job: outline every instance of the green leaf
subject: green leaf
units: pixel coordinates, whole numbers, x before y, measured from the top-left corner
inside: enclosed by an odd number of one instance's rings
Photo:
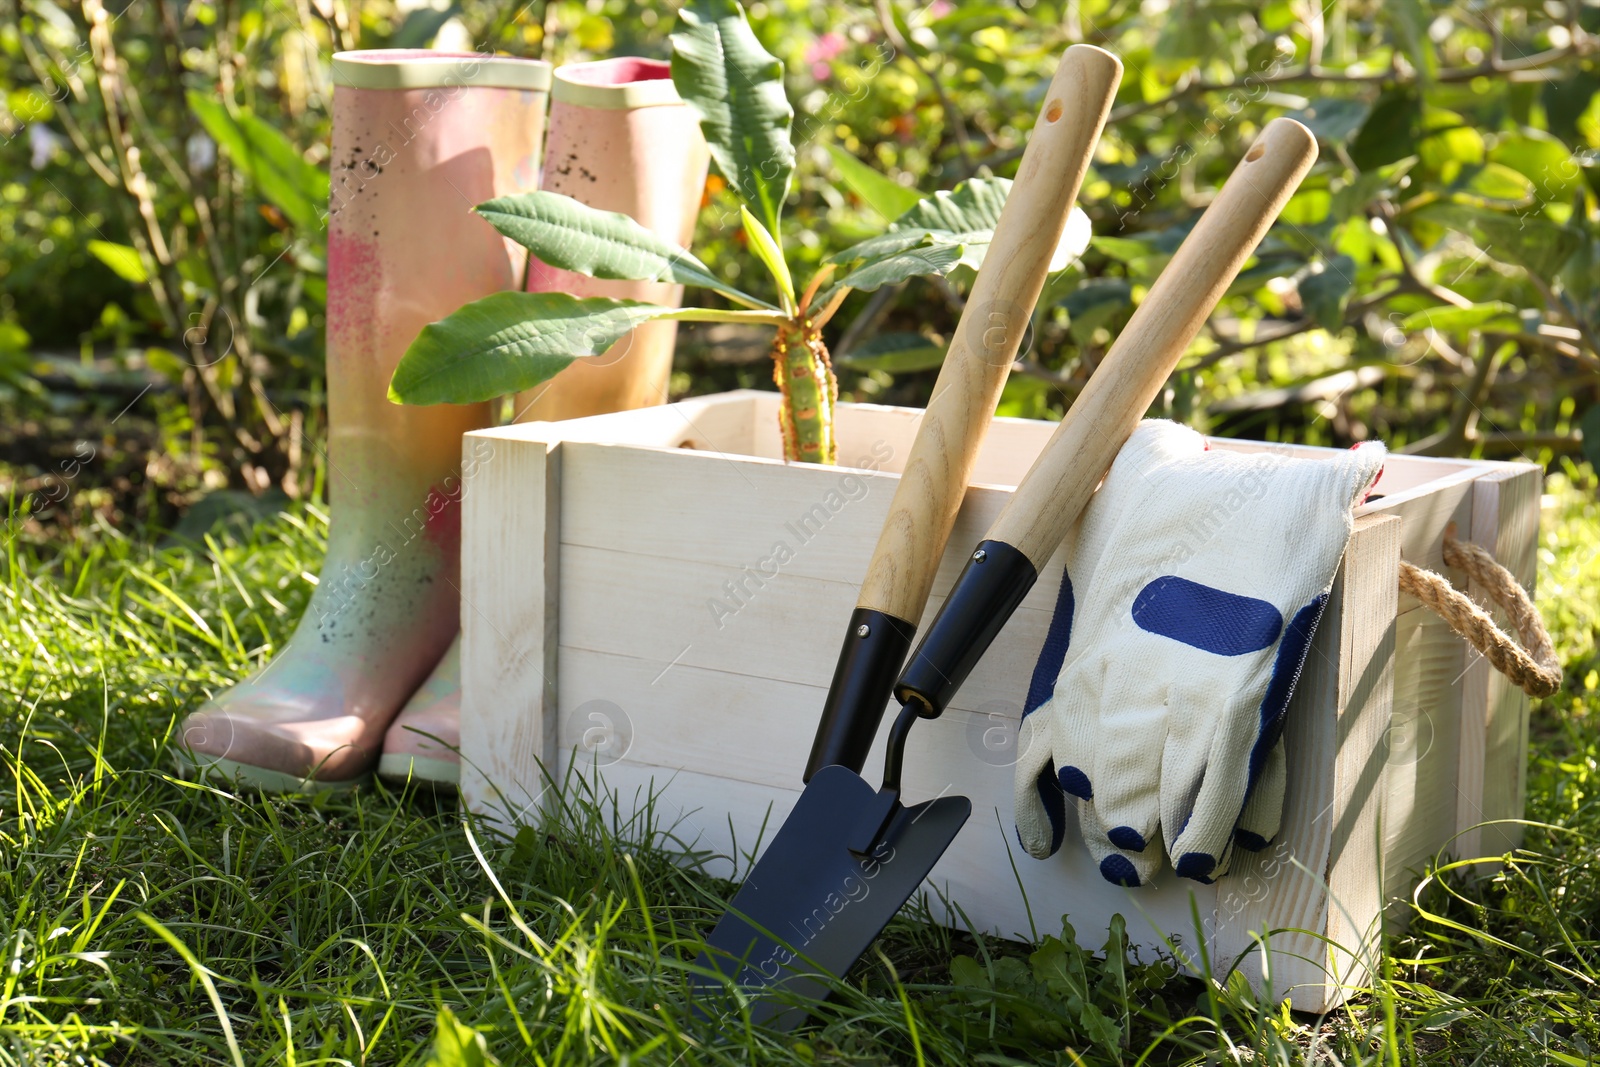
[[[1346,255],[1331,257],[1320,269],[1306,275],[1298,281],[1298,290],[1304,313],[1326,331],[1334,332],[1341,328],[1346,305],[1354,286],[1356,270],[1353,260]]]
[[[1451,188],[1471,197],[1487,201],[1496,201],[1514,206],[1528,203],[1534,196],[1534,183],[1515,170],[1498,163],[1490,163],[1479,166],[1465,168]]]
[[[825,307],[841,289],[848,288],[869,292],[887,284],[894,284],[919,275],[945,275],[963,262],[962,245],[937,244],[908,250],[870,261],[836,281],[816,298],[815,305]]]
[[[784,310],[792,315],[797,305],[792,277],[782,251],[774,237],[742,204],[740,210],[743,227],[751,249],[768,269],[778,285]]]
[[[192,90],[186,96],[191,110],[206,131],[232,161],[251,181],[258,194],[277,207],[299,229],[309,232],[322,228],[330,190],[328,174],[304,159],[300,150],[272,125],[242,107],[233,114],[219,101]]]
[[[1452,181],[1464,166],[1481,164],[1485,157],[1485,144],[1482,136],[1460,113],[1438,108],[1427,108],[1424,113],[1424,126],[1418,148],[1423,164],[1439,174],[1445,181]]]
[[[952,982],[955,986],[976,989],[990,989],[988,973],[975,958],[964,955],[957,955],[951,961],[950,970]]]
[[[828,149],[847,187],[888,221],[893,221],[921,200],[921,194],[888,178],[837,145],[829,144]]]
[[[734,0],[691,0],[679,11],[680,30],[672,35],[672,79],[679,94],[697,115],[718,170],[737,194],[751,207],[770,233],[778,233],[779,219],[796,161],[790,133],[793,111],[783,90],[783,63],[764,49],[751,28],[742,7]]]
[[[542,191],[493,199],[477,206],[476,211],[505,236],[527,248],[542,261],[554,267],[604,279],[667,281],[711,289],[749,306],[771,307],[721,281],[693,254],[652,233],[625,214],[597,210],[563,194]]]
[[[1398,44],[1406,52],[1413,66],[1424,79],[1436,72],[1437,64],[1433,44],[1428,32],[1432,17],[1425,0],[1385,0],[1378,8],[1379,16],[1390,23]]]
[[[1341,144],[1349,140],[1364,124],[1371,110],[1370,105],[1357,100],[1338,98],[1322,98],[1314,101],[1306,107],[1288,115],[1308,127],[1322,144]]]
[[[1414,86],[1407,84],[1387,88],[1379,97],[1348,149],[1351,160],[1364,172],[1402,159],[1416,152],[1417,131],[1421,124],[1422,108],[1420,96]]]
[[[1227,51],[1228,43],[1216,15],[1203,0],[1176,0],[1167,9],[1160,23],[1159,35],[1152,51],[1152,60],[1165,75],[1175,75],[1196,66],[1205,59]]]
[[[1327,219],[1332,209],[1333,195],[1327,188],[1300,188],[1290,199],[1280,214],[1280,218],[1284,223],[1297,226],[1314,226]]]
[[[876,336],[837,359],[840,364],[858,370],[880,370],[893,373],[921,371],[941,366],[946,350],[945,346],[920,334],[907,332],[893,332]]]
[[[953,189],[922,198],[891,224],[884,234],[859,243],[828,258],[832,262],[873,261],[925,245],[960,247],[960,265],[977,269],[981,265],[1012,184],[1009,179],[974,179],[962,183]],[[1089,246],[1091,234],[1087,215],[1074,206],[1048,267],[1052,273],[1064,269]]]
[[[448,1007],[441,1008],[437,1016],[433,1047],[424,1067],[492,1067],[499,1062],[489,1051],[484,1035],[473,1028],[459,1021]]]
[[[447,22],[462,13],[459,5],[453,3],[442,7],[427,5],[412,8],[394,35],[387,43],[387,47],[398,49],[424,49],[429,47]]]
[[[25,352],[31,343],[31,337],[23,327],[14,323],[0,321],[0,354],[13,355]]]
[[[1128,264],[1160,253],[1148,243],[1136,238],[1122,238],[1106,236],[1096,236],[1091,243],[1096,249],[1117,262]]]
[[[1437,203],[1416,211],[1417,217],[1436,224],[1466,232],[1486,255],[1496,260],[1523,267],[1541,279],[1551,279],[1579,248],[1585,238],[1581,232],[1536,215],[1516,214],[1463,204]]]
[[[1564,76],[1543,82],[1540,91],[1540,99],[1548,119],[1548,129],[1567,144],[1578,145],[1586,141],[1583,127],[1585,117],[1600,92],[1600,71],[1586,66],[1577,66]]]
[[[595,297],[582,299],[567,294],[506,291],[467,304],[446,318],[425,326],[398,364],[390,384],[389,399],[407,404],[472,403],[504,396],[546,381],[578,358],[601,354],[638,324],[672,313],[673,309],[635,301]]]
[[[124,280],[137,285],[145,284],[150,279],[144,264],[136,250],[130,246],[99,240],[89,240],[87,244],[88,251]]]
[[[962,183],[952,190],[940,191],[921,199],[891,225],[890,232],[923,232],[936,235],[945,243],[963,243],[977,239],[986,244],[998,222],[1011,186],[1010,180],[977,178]]]
[[[1129,278],[1147,284],[1153,281],[1171,258],[1174,249],[1165,248],[1159,240],[1159,234],[1145,234],[1135,238],[1122,238],[1095,236],[1090,243],[1096,250],[1125,266]]]
[[[1051,405],[1057,398],[1055,387],[1037,378],[1013,374],[1007,379],[995,411],[995,416],[1034,419],[1059,419],[1061,415],[1052,411]]]
[[[1429,1009],[1416,1018],[1415,1025],[1422,1030],[1430,1031],[1450,1029],[1454,1024],[1475,1014],[1470,1008],[1447,1008],[1443,1004]]]
[[[1132,284],[1124,278],[1090,278],[1058,303],[1069,313],[1068,330],[1071,337],[1081,346],[1091,343],[1095,331],[1108,323],[1118,313],[1132,304]]]
[[[1463,308],[1448,305],[1428,308],[1407,315],[1400,323],[1401,330],[1409,333],[1431,328],[1444,332],[1457,332],[1482,326],[1498,319],[1516,321],[1518,310],[1515,305],[1500,300]]]
[[[1416,156],[1407,156],[1394,163],[1357,173],[1345,181],[1336,180],[1333,188],[1332,213],[1335,217],[1347,220],[1355,216],[1365,216],[1364,208],[1370,203],[1391,195],[1402,177],[1416,162]]]
[[[1512,169],[1532,181],[1539,198],[1546,200],[1558,200],[1569,196],[1582,182],[1582,170],[1567,147],[1554,136],[1539,130],[1531,128],[1501,135],[1489,151],[1489,161]]]

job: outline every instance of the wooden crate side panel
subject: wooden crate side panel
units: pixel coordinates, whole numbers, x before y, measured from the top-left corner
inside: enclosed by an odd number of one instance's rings
[[[768,582],[786,577],[806,577],[859,587],[892,499],[899,475],[801,464],[737,461],[711,454],[568,442],[563,445],[566,492],[563,504],[562,543],[659,558],[664,569],[677,562],[710,563],[737,571],[733,591],[718,585],[693,599],[696,610],[709,612],[707,598],[721,598],[726,609],[742,614],[742,601],[758,599]],[[964,565],[967,551],[981,539],[1010,494],[1001,488],[973,486],[966,493],[934,583],[935,590],[948,590]]]
[[[464,437],[464,482],[462,560],[462,714],[461,719],[462,799],[470,810],[497,820],[525,822],[546,790],[542,768],[554,750],[556,679],[560,456],[543,442],[469,434]]]
[[[684,447],[733,455],[751,455],[758,404],[765,394],[752,390],[740,390],[689,399],[672,404],[559,421],[517,423],[475,432],[497,441],[538,441],[553,445],[561,441],[621,444],[672,449]]]
[[[653,794],[659,821],[678,824],[674,832],[686,849],[728,857],[707,868],[722,876],[743,876],[754,842],[766,843],[793,805],[824,689],[677,665],[664,672],[641,660],[563,648],[557,765],[598,766],[601,779],[619,793],[616,802],[625,821]],[[943,921],[1010,937],[1060,932],[1062,916],[1069,916],[1086,947],[1099,948],[1113,913],[1127,917],[1130,936],[1146,955],[1172,951],[1167,930],[1192,947],[1192,908],[1207,916],[1215,910],[1215,889],[1178,879],[1167,869],[1150,885],[1134,891],[1111,885],[1099,875],[1074,827],[1055,856],[1038,862],[1019,850],[1013,827],[1010,752],[984,747],[983,732],[1015,726],[1015,715],[995,719],[952,710],[937,720],[919,723],[908,742],[904,780],[905,796],[916,799],[955,794],[970,797],[974,814],[930,876],[930,883],[950,904],[934,900],[933,915]],[[609,752],[586,749],[582,726],[594,711],[627,725],[627,747]],[[882,768],[885,730],[868,756],[866,778],[875,782]]]
[[[1386,901],[1407,900],[1416,874],[1452,843],[1455,832],[1465,654],[1463,643],[1440,617],[1421,606],[1396,618],[1393,712],[1383,745],[1387,766],[1387,788],[1383,815],[1384,837],[1384,891]]]
[[[1342,1000],[1342,988],[1363,981],[1362,954],[1377,911],[1377,886],[1352,885],[1348,866],[1361,860],[1358,834],[1369,834],[1368,852],[1376,853],[1376,811],[1382,800],[1381,740],[1387,708],[1385,659],[1393,652],[1381,633],[1375,634],[1373,596],[1382,592],[1381,571],[1397,567],[1401,523],[1388,515],[1359,519],[1288,713],[1285,745],[1290,764],[1283,824],[1275,844],[1259,854],[1237,853],[1233,870],[1219,885],[1212,958],[1222,970],[1237,962],[1256,987],[1290,999],[1300,1010],[1325,1011]],[[1330,955],[1329,939],[1356,951]],[[1366,671],[1348,670],[1351,657],[1362,657]],[[1395,586],[1389,585],[1388,604],[1392,619]],[[1265,936],[1265,954],[1255,938]]]
[[[562,546],[561,647],[645,660],[662,670],[674,665],[810,686],[825,692],[857,593],[853,584],[782,573],[758,588],[752,586],[735,609],[725,590],[745,577],[742,571],[709,563],[694,563],[568,544]],[[1053,563],[1006,625],[1000,637],[963,686],[952,706],[978,712],[999,700],[1018,711],[1038,649],[1043,643],[1062,569]],[[943,605],[944,597],[931,597],[926,611],[930,617]]]
[[[1386,497],[1359,508],[1356,515],[1391,515],[1403,519],[1401,557],[1414,564],[1444,574],[1453,581],[1464,580],[1464,576],[1444,565],[1442,551],[1444,531],[1453,524],[1458,530],[1465,531],[1471,527],[1473,489],[1476,473],[1470,469],[1438,479],[1426,487]],[[1413,597],[1401,595],[1398,610],[1403,613],[1419,605]]]
[[[1522,827],[1513,823],[1481,824],[1523,818],[1525,802],[1529,698],[1474,650],[1467,650],[1472,665],[1463,679],[1464,703],[1459,775],[1461,784],[1456,821],[1461,834],[1456,854],[1461,857],[1498,856],[1521,845]],[[1486,475],[1475,486],[1470,540],[1490,550],[1531,594],[1534,588],[1542,472],[1533,465],[1518,465]],[[1505,612],[1491,606],[1478,588],[1470,591],[1504,629],[1510,624]],[[1496,865],[1482,865],[1478,873],[1489,873]]]
[[[1410,520],[1375,524],[1360,530],[1359,551],[1346,557],[1347,611],[1341,621],[1340,702],[1328,874],[1329,902],[1327,925],[1332,976],[1344,990],[1366,984],[1376,952],[1383,912],[1383,808],[1387,798],[1385,736],[1391,724],[1394,687],[1394,656],[1398,593],[1398,565]]]
[[[602,811],[624,830],[619,836],[628,843],[642,843],[648,839],[683,858],[683,862],[718,878],[741,880],[791,812],[799,796],[800,790],[726,779],[688,769],[672,770],[625,758],[616,760],[571,746],[557,754],[555,765],[567,791],[599,801]]]
[[[1236,852],[1229,874],[1218,883],[1218,905],[1213,917],[1212,957],[1219,971],[1237,964],[1258,989],[1290,996],[1297,1009],[1319,1011],[1327,1007],[1326,955],[1321,938],[1326,928],[1326,872],[1336,743],[1338,661],[1340,650],[1340,620],[1348,609],[1343,573],[1337,578],[1287,715],[1285,726],[1288,784],[1280,833],[1269,848],[1260,853]],[[1255,935],[1268,935],[1268,955],[1263,955]]]

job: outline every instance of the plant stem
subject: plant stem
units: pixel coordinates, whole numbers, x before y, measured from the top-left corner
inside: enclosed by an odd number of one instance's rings
[[[783,433],[785,460],[831,464],[836,462],[836,441],[834,436],[833,415],[837,394],[837,386],[827,348],[821,340],[819,324],[810,317],[789,321],[779,328],[773,347],[774,379],[782,395],[780,422]]]

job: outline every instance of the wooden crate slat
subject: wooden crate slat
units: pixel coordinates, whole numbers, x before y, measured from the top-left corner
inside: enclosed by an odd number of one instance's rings
[[[673,561],[669,567],[656,557],[568,544],[562,546],[561,644],[564,649],[591,651],[647,660],[661,669],[673,664],[808,685],[826,691],[857,593],[853,584],[782,572],[732,609],[722,592],[726,583],[741,578],[738,569],[710,562]],[[1018,710],[1052,614],[1061,569],[1058,562],[1046,570],[958,695],[954,707],[976,710],[996,700],[1009,700]],[[956,571],[965,560],[966,549],[947,554],[946,569]],[[943,596],[930,598],[927,619],[943,606]],[[820,712],[820,696],[811,718]]]
[[[1479,825],[1497,820],[1520,820],[1524,810],[1529,697],[1492,667],[1476,650],[1469,650],[1470,665],[1462,681],[1463,698],[1457,815],[1458,840],[1455,852],[1460,858],[1496,857],[1521,845],[1523,827],[1513,824]],[[1531,594],[1534,586],[1542,472],[1534,465],[1518,464],[1485,476],[1475,484],[1470,539],[1489,550]],[[1509,620],[1504,612],[1492,606],[1477,588],[1473,595],[1509,633]],[[1499,864],[1485,864],[1474,867],[1479,874],[1491,873]]]
[[[1395,658],[1405,668],[1395,672],[1392,719],[1383,746],[1388,766],[1388,789],[1384,817],[1386,866],[1383,873],[1386,900],[1407,899],[1416,874],[1452,841],[1456,828],[1456,803],[1462,721],[1463,673],[1466,664],[1465,645],[1439,616],[1421,606],[1396,618]]]
[[[542,441],[515,442],[470,433],[463,440],[463,495],[462,588],[462,797],[470,809],[512,822],[532,811],[545,790],[541,769],[553,751],[555,737],[557,596],[559,587],[560,456]]]
[[[1357,948],[1362,940],[1351,933],[1369,929],[1380,911],[1375,864],[1367,869],[1368,887],[1357,874],[1360,864],[1375,855],[1378,811],[1382,801],[1382,736],[1389,723],[1383,657],[1392,645],[1394,586],[1389,585],[1387,621],[1368,607],[1372,596],[1383,597],[1384,571],[1397,567],[1401,522],[1390,515],[1359,519],[1288,713],[1285,739],[1290,766],[1283,825],[1275,843],[1262,853],[1236,855],[1237,870],[1219,883],[1219,905],[1212,952],[1223,967],[1244,956],[1244,972],[1259,988],[1290,997],[1297,1008],[1321,1011],[1341,1000],[1341,988],[1364,980],[1359,954],[1330,952],[1328,940]],[[1271,935],[1266,954],[1253,946],[1253,936]],[[1351,670],[1353,658],[1365,669]]]

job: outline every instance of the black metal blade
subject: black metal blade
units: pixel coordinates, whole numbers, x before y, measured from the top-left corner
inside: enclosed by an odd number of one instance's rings
[[[818,974],[844,975],[920,885],[969,817],[972,805],[966,797],[945,797],[900,809],[870,858],[851,852],[848,847],[864,814],[872,810],[876,791],[850,769],[835,765],[819,769],[708,939],[708,948],[696,963],[732,978],[745,990],[763,994],[752,1006],[752,1021],[790,1030],[807,1014],[796,1000],[822,1000],[829,989]],[[721,1005],[725,987],[708,976],[695,977],[699,1010],[714,1017],[733,1005]]]

